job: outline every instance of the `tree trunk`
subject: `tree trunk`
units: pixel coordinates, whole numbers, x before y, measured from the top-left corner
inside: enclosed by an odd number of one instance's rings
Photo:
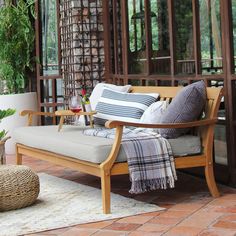
[[[5,149],[5,143],[0,143],[0,165],[6,164]]]
[[[5,145],[6,141],[11,137],[7,137],[2,140],[0,140],[0,165],[6,164],[5,148]]]

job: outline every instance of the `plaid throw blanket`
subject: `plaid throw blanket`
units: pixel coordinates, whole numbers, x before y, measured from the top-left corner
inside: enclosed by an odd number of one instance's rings
[[[170,145],[167,140],[160,136],[160,135],[153,132],[148,132],[143,129],[137,128],[139,129],[132,130],[125,128],[123,133],[122,140],[122,145],[124,149],[127,156],[127,160],[129,168],[130,178],[132,184],[129,192],[137,194],[152,190],[161,189],[166,189],[167,187],[174,188],[174,183],[177,179],[172,151]],[[95,136],[114,139],[115,133],[115,129],[98,128],[93,129],[87,129],[83,131],[85,135]]]

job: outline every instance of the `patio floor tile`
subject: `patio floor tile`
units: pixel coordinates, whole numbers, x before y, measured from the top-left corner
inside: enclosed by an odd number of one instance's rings
[[[147,223],[143,225],[137,229],[138,231],[149,232],[158,232],[160,233],[165,231],[169,229],[170,227],[169,225],[157,224]]]
[[[137,215],[139,216],[135,216],[127,217],[123,218],[115,222],[122,223],[128,223],[139,224],[143,224],[154,218],[154,216],[147,216]]]
[[[159,216],[161,217],[156,217],[150,220],[148,223],[158,224],[169,225],[174,225],[181,221],[181,219],[177,218],[173,218],[163,217]]]
[[[222,217],[221,216],[221,220],[226,221],[232,221],[236,222],[236,214],[229,214],[231,215],[226,215]]]
[[[105,230],[101,230],[92,235],[95,236],[128,236],[128,233],[130,232],[119,231]],[[81,235],[76,235],[79,236]]]
[[[208,205],[216,206],[225,207],[229,207],[229,208],[235,205],[236,207],[236,199],[228,199],[224,198],[224,196],[221,197],[217,199],[215,199]]]
[[[107,227],[107,226],[112,224],[114,221],[115,220],[111,220],[107,221],[104,221],[92,223],[84,224],[82,224],[75,227],[84,228],[90,228],[101,229]]]
[[[230,229],[235,230],[235,235],[236,233],[236,222],[232,222],[219,220],[220,221],[216,222],[217,223],[212,226],[215,227]]]
[[[172,208],[167,211],[161,214],[161,217],[163,217],[176,218],[181,219],[190,215],[191,213],[188,211],[173,211]]]
[[[62,228],[58,229],[45,231],[40,233],[30,234],[29,234],[26,236],[33,235],[38,235],[36,236],[42,235],[46,235],[50,236],[48,235],[52,236],[61,234],[71,229],[70,227],[65,227],[67,228]]]
[[[195,236],[199,235],[199,234],[203,229],[204,228],[200,228],[188,226],[177,226],[173,228],[163,235],[168,236]]]
[[[160,233],[156,232],[147,232],[139,231],[136,231],[132,232],[128,235],[131,236],[160,236],[164,234],[161,232]]]
[[[74,227],[65,232],[61,234],[59,234],[57,235],[64,236],[88,236],[92,235],[98,230],[96,229],[88,229],[76,228]]]
[[[235,236],[236,234],[236,232],[235,231],[227,230],[226,230],[210,229],[209,230],[205,230],[202,232],[201,232],[199,236]]]
[[[203,207],[204,205],[205,204],[193,203],[179,203],[181,204],[177,204],[172,207],[171,210],[175,210],[175,211],[179,210],[182,211],[188,211],[193,212]]]
[[[219,209],[215,211],[219,212],[223,212],[232,213],[236,213],[236,206],[232,207],[220,208]]]
[[[27,234],[27,236],[49,236],[47,235],[53,236],[57,236],[57,234],[52,234],[54,233],[50,234],[40,233],[37,233],[33,234]]]
[[[213,223],[216,219],[220,217],[221,215],[220,213],[212,212],[208,212],[201,211],[197,212],[190,217],[186,219],[185,219],[178,225],[183,226],[190,226],[204,228]]]
[[[120,223],[114,222],[116,223],[113,223],[110,225],[104,228],[107,229],[111,230],[124,231],[132,231],[138,228],[138,226],[139,228],[141,224],[127,223]]]
[[[152,212],[148,213],[145,213],[141,215],[144,216],[154,216],[152,217],[160,215],[162,213],[160,212]]]

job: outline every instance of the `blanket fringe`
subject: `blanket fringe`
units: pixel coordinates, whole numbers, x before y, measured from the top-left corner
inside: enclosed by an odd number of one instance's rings
[[[153,190],[162,189],[167,189],[169,185],[170,188],[174,188],[174,183],[176,178],[172,176],[166,176],[168,177],[164,177],[156,179],[132,181],[132,185],[130,191],[128,191],[132,194],[137,194],[142,193]]]

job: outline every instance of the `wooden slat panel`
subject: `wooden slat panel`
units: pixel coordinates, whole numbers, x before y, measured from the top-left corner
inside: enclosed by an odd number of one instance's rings
[[[113,39],[114,47],[114,59],[115,73],[118,73],[118,62],[119,64],[118,57],[118,31],[117,16],[118,18],[117,13],[117,7],[114,7],[115,6],[117,6],[117,0],[113,0],[113,21],[113,25],[112,25],[114,33],[114,41]]]
[[[103,16],[102,14],[103,18],[104,30],[103,35],[104,41],[104,45],[106,45],[106,47],[104,47],[105,57],[105,76],[104,74],[105,80],[108,80],[110,75],[112,66],[111,61],[111,54],[110,50],[111,46],[111,39],[110,30],[111,24],[110,20],[109,7],[109,2],[106,0],[102,0]]]
[[[146,46],[146,50],[145,52],[146,56],[146,60],[145,65],[146,71],[145,71],[148,75],[152,72],[151,69],[151,57],[152,43],[151,30],[150,32],[151,27],[150,16],[150,1],[148,0],[144,0],[145,18],[145,28]]]
[[[159,93],[161,97],[164,97],[173,98],[176,94],[182,87],[168,87],[168,88],[164,86],[147,86],[143,87],[139,86],[133,86],[132,88],[132,92],[143,93],[154,92]],[[222,92],[222,88],[212,88],[208,87],[207,90],[207,98],[209,99],[213,99],[213,100]]]
[[[193,29],[194,51],[195,69],[195,71],[196,75],[201,74],[201,55],[200,38],[200,31],[199,8],[199,1],[197,0],[192,0],[193,19]]]
[[[169,30],[170,48],[171,66],[172,86],[174,82],[173,78],[175,74],[176,70],[176,46],[175,42],[176,42],[175,38],[174,19],[174,1],[172,0],[168,0],[168,10]]]
[[[138,87],[140,86],[135,86],[133,87],[132,88],[132,92],[143,93],[159,93],[161,98],[162,97],[173,98],[181,88],[182,87],[168,87],[168,90],[167,87],[152,86]]]

